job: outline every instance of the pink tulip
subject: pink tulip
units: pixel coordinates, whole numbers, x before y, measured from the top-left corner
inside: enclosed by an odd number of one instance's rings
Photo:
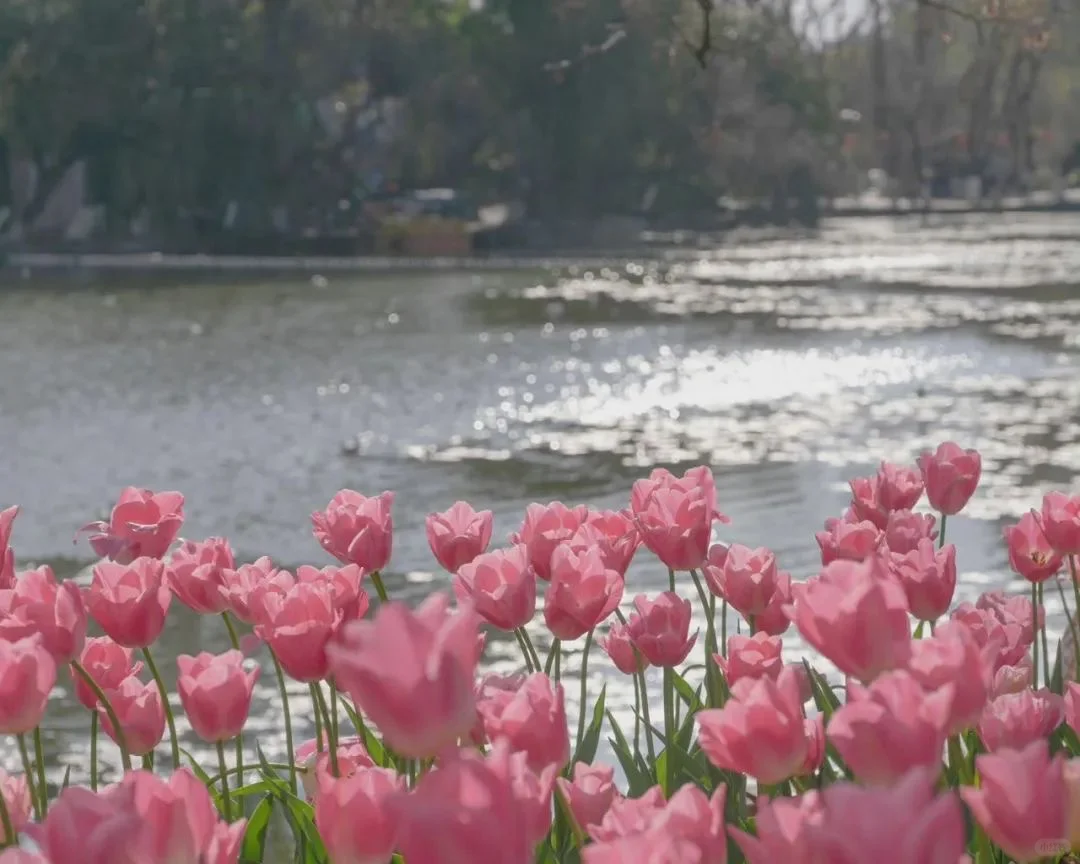
[[[297,681],[312,682],[326,678],[329,672],[328,643],[340,624],[340,613],[335,611],[332,589],[327,583],[296,583],[284,594],[273,592],[262,594],[260,620],[255,629],[256,635],[270,646],[285,672]]]
[[[470,562],[487,550],[491,540],[493,524],[493,514],[490,510],[476,511],[467,502],[458,501],[445,511],[428,515],[425,523],[429,546],[438,563],[450,573],[456,573],[461,566]]]
[[[87,613],[81,591],[73,581],[58,582],[49,566],[42,567],[22,573],[5,599],[0,599],[0,633],[10,640],[40,634],[44,648],[51,653],[58,664],[67,663],[76,658],[82,650],[86,635]]]
[[[624,575],[642,541],[630,513],[622,511],[589,511],[586,521],[569,541],[570,547],[576,549],[585,546],[598,546],[607,567]]]
[[[635,648],[630,636],[628,627],[619,623],[613,623],[608,629],[606,638],[598,639],[598,643],[608,655],[618,670],[624,674],[634,674],[648,667],[649,661]]]
[[[126,785],[113,787],[99,795],[83,787],[71,786],[61,791],[57,799],[50,805],[47,817],[42,823],[27,826],[25,833],[35,842],[48,862],[78,862],[82,864],[150,864],[150,859],[144,858],[134,842],[146,830],[134,805],[131,787]]]
[[[0,852],[0,864],[51,864],[47,859],[35,853],[17,847],[13,847]]]
[[[724,674],[730,688],[737,682],[744,679],[756,680],[765,677],[777,680],[784,665],[781,657],[782,643],[780,638],[758,632],[751,637],[735,635],[729,637],[728,642],[727,658],[717,654],[713,658]]]
[[[673,570],[690,570],[702,567],[706,560],[715,514],[704,490],[699,487],[685,488],[679,485],[653,488],[641,510],[634,512],[635,522],[644,544],[664,565]]]
[[[994,609],[981,609],[969,603],[960,603],[950,615],[950,622],[967,629],[981,649],[986,653],[995,671],[1005,666],[1015,666],[1031,660],[1026,651],[1030,647],[1033,630],[1030,622],[1025,626],[1014,620],[1003,622]]]
[[[308,583],[329,589],[332,606],[342,622],[350,621],[365,616],[370,606],[370,596],[361,587],[364,572],[358,565],[353,564],[340,567],[330,566],[321,569],[304,565],[297,568],[295,582],[300,583]]]
[[[1046,740],[1036,740],[1019,751],[1010,749],[976,756],[976,767],[981,780],[979,786],[962,786],[960,795],[992,842],[1022,864],[1041,860],[1047,856],[1047,841],[1056,841],[1066,836],[1065,804],[1066,800],[1062,755],[1050,759]]]
[[[151,557],[141,557],[128,564],[102,562],[94,567],[91,586],[86,594],[86,604],[92,617],[115,642],[126,647],[137,648],[148,647],[158,638],[163,630],[172,595],[164,579],[164,563]]]
[[[1021,692],[999,696],[987,705],[977,727],[979,735],[986,749],[992,752],[1005,748],[1020,750],[1033,741],[1048,738],[1065,719],[1065,704],[1061,697],[1044,688],[1037,691],[1025,690]]]
[[[756,818],[757,835],[752,835],[733,827],[730,833],[746,857],[748,864],[826,864],[810,847],[809,838],[824,819],[822,798],[818,792],[812,791],[796,798],[773,798],[763,797],[758,803]]]
[[[843,672],[865,682],[871,681],[882,672],[904,666],[910,657],[911,643],[907,601],[901,586],[892,579],[878,577],[872,562],[837,561],[826,566],[819,577],[803,585],[795,597],[793,620],[805,639]]]
[[[899,580],[907,597],[911,614],[922,621],[934,621],[946,613],[951,605],[956,585],[956,547],[951,543],[937,551],[932,540],[922,539],[914,551],[901,555],[891,554],[891,571]]]
[[[176,598],[196,612],[206,614],[217,614],[227,609],[227,602],[221,591],[224,571],[236,569],[233,552],[227,540],[219,537],[213,537],[199,543],[186,540],[173,554],[166,570],[166,579]]]
[[[1063,697],[1063,706],[1065,714],[1065,721],[1074,731],[1080,734],[1080,684],[1073,682],[1066,682]]]
[[[510,538],[512,545],[524,544],[527,548],[529,561],[537,577],[546,581],[551,577],[551,557],[556,547],[570,540],[587,519],[589,510],[583,506],[569,508],[561,502],[556,501],[546,505],[535,503],[529,504],[522,525]]]
[[[1080,554],[1080,496],[1070,496],[1060,492],[1051,492],[1044,496],[1041,514],[1041,526],[1045,534],[1045,538],[1054,551],[1061,555],[1073,555]]]
[[[882,461],[877,476],[877,496],[883,509],[890,514],[896,511],[910,511],[918,502],[924,492],[924,482],[919,470]]]
[[[284,594],[296,582],[289,573],[276,567],[269,557],[263,556],[251,564],[246,564],[234,569],[226,569],[222,571],[222,584],[219,590],[228,610],[239,620],[250,625],[258,624],[258,617],[261,610],[257,607],[253,610],[251,606],[252,600],[258,598],[268,589]]]
[[[515,795],[512,759],[506,746],[499,746],[485,758],[473,751],[460,751],[451,758],[441,760],[437,768],[422,777],[404,805],[404,818],[400,831],[399,850],[408,864],[460,864],[467,861],[488,864],[523,864],[532,858],[536,846],[529,811]]]
[[[1036,635],[1036,628],[1031,600],[1025,595],[1006,596],[1001,590],[982,594],[976,601],[976,608],[990,612],[993,616],[1007,631],[1014,626],[1021,628],[1020,639],[1025,648],[1030,647]],[[1045,610],[1039,606],[1037,627],[1042,627],[1045,622]],[[1007,638],[1004,641],[1006,645],[1011,645],[1011,640]]]
[[[754,619],[755,631],[774,636],[781,636],[789,629],[791,622],[788,612],[793,602],[792,580],[789,573],[781,571],[777,575],[775,590],[764,611]]]
[[[143,557],[162,559],[177,536],[184,521],[184,496],[177,492],[155,492],[128,486],[121,493],[108,522],[92,522],[80,529],[79,533],[91,531],[90,543],[96,554],[122,565]]]
[[[755,777],[760,783],[775,784],[792,777],[808,759],[808,743],[799,685],[793,668],[782,670],[776,681],[766,677],[755,680],[744,679],[733,687],[732,697],[723,708],[702,710],[696,715],[700,746],[711,763],[722,770],[729,770]]]
[[[535,846],[547,836],[553,823],[552,803],[555,783],[559,770],[555,765],[551,765],[538,773],[529,767],[527,754],[523,752],[511,752],[509,759],[509,770],[513,795],[526,818],[527,832],[531,843]]]
[[[1004,530],[1010,564],[1013,570],[1023,578],[1032,583],[1044,582],[1060,570],[1063,562],[1062,557],[1054,551],[1043,529],[1041,513],[1029,512],[1020,518],[1016,525],[1007,526]]]
[[[1066,789],[1066,832],[1063,839],[1067,840],[1069,848],[1074,849],[1080,848],[1080,759],[1074,758],[1064,762],[1063,772]]]
[[[777,574],[775,555],[766,548],[750,549],[737,543],[728,547],[720,577],[721,596],[727,599],[729,605],[744,616],[748,621],[764,612],[776,590]]]
[[[315,818],[330,860],[343,864],[388,861],[397,847],[401,812],[398,801],[405,789],[404,779],[392,771],[375,767],[359,769],[348,778],[321,777],[315,805]]]
[[[637,798],[616,797],[601,822],[590,827],[589,834],[596,843],[608,843],[619,839],[643,834],[650,828],[665,806],[665,800],[660,786],[653,786]]]
[[[489,741],[505,740],[514,752],[525,752],[530,769],[539,772],[554,764],[560,770],[570,758],[570,748],[562,685],[554,684],[544,673],[536,673],[527,677],[517,692],[500,694],[503,698],[483,700],[478,707],[483,720],[486,736]]]
[[[924,691],[931,692],[950,685],[953,693],[948,734],[956,734],[971,728],[977,724],[990,697],[993,679],[992,665],[978,646],[969,630],[956,623],[948,623],[939,627],[934,637],[913,642],[908,670]]]
[[[566,800],[578,826],[588,832],[588,827],[600,823],[612,805],[618,793],[614,783],[614,770],[611,766],[593,765],[577,761],[573,766],[572,781],[560,776],[556,781],[561,794]]]
[[[0,797],[7,811],[12,828],[16,835],[24,829],[31,821],[32,804],[29,784],[26,777],[22,775],[11,776],[0,768]],[[0,823],[0,847],[15,842],[17,837],[7,835]]]
[[[13,506],[0,511],[0,591],[14,586],[15,574],[15,564],[14,551],[9,545],[14,520],[19,512],[19,506]]]
[[[122,728],[123,736],[129,753],[141,756],[152,751],[163,738],[166,722],[165,711],[159,690],[154,682],[144,684],[136,677],[132,676],[122,680],[118,686],[104,692]],[[116,730],[102,704],[97,709],[102,728],[111,739],[117,740]]]
[[[45,649],[39,636],[33,636],[13,642],[0,640],[0,734],[24,734],[31,731],[40,724],[52,689],[56,681],[56,664],[51,654]]]
[[[885,544],[891,552],[902,555],[915,550],[922,539],[935,540],[939,537],[935,527],[936,520],[934,516],[927,514],[918,514],[908,510],[890,511],[884,535]]]
[[[523,672],[506,675],[491,673],[486,674],[475,683],[474,692],[478,709],[475,723],[468,739],[479,747],[489,743],[484,727],[483,714],[479,707],[486,702],[492,701],[498,705],[495,711],[500,711],[522,687],[527,677]]]
[[[934,509],[946,515],[955,515],[961,511],[975,492],[981,473],[981,455],[974,449],[965,450],[953,442],[945,442],[940,445],[934,453],[924,452],[918,460],[924,481],[929,502]]]
[[[243,667],[244,657],[240,651],[232,650],[219,655],[203,652],[196,656],[181,655],[176,658],[179,671],[177,686],[181,703],[195,733],[203,740],[212,743],[228,740],[240,734],[248,717],[254,686],[260,674],[258,667],[246,672]]]
[[[1033,678],[1033,669],[1031,657],[1025,657],[1020,664],[1013,666],[1001,666],[995,671],[990,693],[991,700],[1010,693],[1018,693],[1032,686]]]
[[[210,842],[205,853],[199,864],[239,864],[241,848],[246,832],[246,819],[242,819],[230,824],[218,822],[214,827]]]
[[[341,688],[351,696],[359,709],[372,719],[394,751],[412,758],[430,758],[469,733],[477,716],[473,682],[479,658],[476,615],[467,609],[450,615],[448,597],[441,593],[430,596],[414,611],[399,602],[381,605],[373,621],[359,620],[348,623],[327,648],[332,673]]]
[[[535,572],[529,564],[527,548],[522,543],[507,549],[501,549],[480,555],[459,568],[454,578],[454,590],[459,602],[469,602],[477,614],[498,629],[510,631],[527,624],[534,616],[536,605],[537,580]]]
[[[392,551],[393,528],[392,509],[394,493],[387,491],[374,498],[368,498],[352,490],[341,490],[331,499],[325,511],[313,513],[311,517],[316,538],[325,550],[344,564],[356,564],[368,572],[383,570],[389,562]]]
[[[908,671],[898,670],[881,675],[867,690],[849,684],[848,702],[836,710],[829,721],[827,737],[859,780],[870,785],[887,785],[895,782],[912,768],[939,764],[951,716],[953,686],[948,684],[928,694]]]
[[[888,511],[883,505],[880,499],[880,486],[878,476],[854,478],[849,483],[852,494],[851,509],[854,516],[858,521],[868,521],[875,525],[880,531],[886,527],[888,516]]]
[[[827,751],[826,738],[823,714],[818,714],[813,718],[809,718],[804,721],[804,730],[807,741],[807,757],[795,772],[795,776],[802,777],[809,777],[822,768]],[[805,671],[802,666],[792,667],[799,671]],[[803,693],[804,702],[808,701]]]
[[[554,551],[551,561],[551,583],[545,598],[544,616],[546,624],[555,637],[564,641],[571,641],[591,631],[613,613],[622,599],[624,584],[622,575],[617,571],[606,567],[600,550],[596,547],[583,551],[576,551],[567,546],[560,546]]]
[[[817,532],[815,536],[821,552],[822,565],[827,565],[837,560],[862,561],[874,555],[880,546],[883,536],[882,532],[873,522],[866,520],[852,523],[841,519],[828,519],[825,523],[825,531]]]
[[[651,665],[662,667],[675,667],[683,662],[696,642],[697,634],[690,636],[691,604],[676,593],[667,591],[650,600],[643,595],[636,596],[633,601],[636,612],[628,620],[628,634],[634,646]]]
[[[124,679],[137,674],[143,669],[143,663],[132,663],[132,649],[123,647],[106,636],[87,639],[78,661],[102,691],[117,688]],[[72,677],[76,697],[83,706],[92,711],[96,708],[99,700],[80,675],[72,670]]]
[[[322,784],[339,778],[344,779],[352,776],[362,769],[377,767],[368,752],[362,739],[357,736],[348,736],[338,740],[337,759],[338,774],[334,776],[328,748],[319,749],[321,741],[311,739],[297,747],[294,755],[297,766],[304,771],[301,779],[307,800],[315,804]]]
[[[694,491],[701,496],[713,514],[714,519],[723,523],[731,521],[726,516],[719,512],[714,478],[710,468],[706,466],[697,466],[689,469],[680,478],[664,468],[653,469],[648,478],[636,480],[632,486],[630,507],[631,515],[636,515],[648,507],[648,500],[654,492],[660,489],[673,488],[683,491]]]

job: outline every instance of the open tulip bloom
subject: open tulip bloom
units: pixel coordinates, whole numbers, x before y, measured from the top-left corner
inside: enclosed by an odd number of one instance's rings
[[[711,541],[717,524],[726,524],[710,469],[698,466],[679,476],[661,468],[634,484],[624,510],[597,511],[560,502],[530,504],[507,545],[492,545],[492,513],[459,501],[424,522],[434,567],[449,574],[444,586],[413,607],[392,598],[386,577],[394,546],[393,495],[339,491],[313,518],[313,552],[334,558],[287,571],[266,557],[239,563],[225,538],[181,539],[185,500],[179,493],[125,488],[107,520],[86,526],[98,561],[87,589],[57,579],[49,568],[17,569],[18,507],[0,510],[0,734],[24,771],[0,774],[0,864],[739,864],[999,864],[1060,861],[1080,851],[1080,673],[1076,664],[1080,496],[1055,491],[1004,531],[1002,555],[1028,590],[955,603],[961,555],[946,532],[976,492],[982,468],[979,454],[948,441],[907,466],[882,463],[876,475],[851,480],[851,505],[817,533],[821,569],[794,580],[769,548]],[[51,696],[58,682],[85,713],[90,761],[59,785],[45,776]],[[212,654],[194,640],[164,673],[154,655],[175,600],[228,637],[232,650]],[[501,630],[520,657],[517,670],[484,671],[485,637]],[[279,743],[251,730],[251,714],[265,711],[268,678],[284,720]],[[1043,608],[1048,587],[1065,605],[1068,630],[1052,657]],[[616,712],[596,679],[600,662],[607,681],[634,695],[631,709]],[[628,566],[637,553],[639,567],[653,565],[660,590],[642,592]],[[797,633],[810,655],[785,655],[785,633]],[[182,712],[192,740],[183,748],[175,719]],[[200,766],[189,750],[217,756]]]

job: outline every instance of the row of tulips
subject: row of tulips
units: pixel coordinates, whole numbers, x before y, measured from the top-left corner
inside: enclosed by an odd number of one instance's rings
[[[507,548],[489,550],[493,517],[462,502],[427,519],[433,557],[451,574],[455,596],[436,592],[415,609],[389,599],[382,575],[392,556],[392,496],[339,492],[313,520],[315,538],[338,564],[283,571],[266,558],[238,566],[225,539],[182,542],[183,496],[127,488],[107,521],[86,526],[100,561],[87,590],[56,580],[47,567],[17,573],[10,541],[16,508],[0,512],[0,734],[12,736],[26,772],[0,781],[0,864],[228,864],[274,860],[273,825],[289,827],[288,861],[342,864],[525,864],[531,862],[650,864],[940,864],[1054,861],[1080,847],[1080,691],[1073,660],[1051,662],[1043,611],[1047,585],[1079,607],[1080,497],[1055,493],[1005,532],[1009,561],[1031,587],[1030,597],[991,593],[955,607],[956,549],[945,543],[946,522],[974,495],[982,471],[979,455],[947,442],[912,468],[883,464],[875,476],[851,481],[851,507],[817,535],[823,569],[809,581],[796,584],[767,549],[711,544],[719,513],[711,471],[696,467],[679,478],[661,468],[634,484],[626,511],[605,513],[556,503],[530,506]],[[195,735],[217,748],[217,766],[200,765],[179,746],[170,694],[152,652],[174,599],[200,614],[220,616],[234,649],[177,658],[177,697]],[[60,670],[66,667],[90,720],[89,788],[47,783],[41,725]],[[284,707],[286,760],[272,764],[255,743],[256,764],[243,765],[243,739],[258,671],[250,656],[266,647]],[[605,707],[606,687],[589,700],[587,666],[595,641],[634,688],[632,729]],[[642,545],[667,569],[668,591],[624,602],[627,569]],[[513,635],[524,671],[511,676],[478,675],[485,646],[482,625]],[[576,727],[569,728],[561,680],[564,645],[580,640],[580,706]],[[791,624],[846,682],[833,684],[813,663],[784,660],[782,637]],[[99,727],[118,746],[123,774],[106,785],[97,753]],[[541,652],[530,634],[541,585],[550,647]],[[315,739],[294,746],[292,717],[314,720]],[[291,706],[287,677],[308,685],[311,699]],[[619,767],[595,762],[602,736]],[[694,603],[705,620],[705,634],[691,632]],[[925,495],[932,513],[914,512]],[[105,635],[87,638],[92,621]]]

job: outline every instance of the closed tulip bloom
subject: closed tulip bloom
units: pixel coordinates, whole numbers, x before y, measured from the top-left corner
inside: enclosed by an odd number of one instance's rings
[[[714,655],[714,659],[724,674],[729,687],[744,679],[754,680],[765,677],[777,680],[783,667],[781,638],[758,632],[751,637],[737,635],[729,636],[727,658],[720,654]]]
[[[568,507],[561,502],[555,501],[547,505],[532,503],[528,505],[522,526],[509,538],[513,545],[525,544],[528,552],[528,558],[532,568],[540,579],[549,580],[551,575],[551,558],[556,547],[570,540],[587,519],[589,510],[584,506]]]
[[[527,677],[517,692],[503,694],[503,698],[484,700],[478,705],[488,741],[505,740],[514,752],[526,753],[529,767],[538,773],[553,765],[561,769],[570,758],[570,746],[562,686],[554,683],[543,673],[536,673]]]
[[[614,784],[614,769],[610,766],[592,765],[582,762],[575,762],[571,778],[559,777],[556,782],[561,793],[566,800],[577,824],[588,833],[590,826],[600,824],[616,797],[618,792]]]
[[[625,674],[634,674],[648,667],[649,662],[640,651],[636,650],[630,636],[628,627],[620,623],[613,623],[608,629],[607,636],[597,641],[619,671]]]
[[[871,681],[882,672],[904,666],[910,657],[911,643],[907,601],[901,586],[892,578],[878,578],[872,564],[838,561],[826,566],[818,578],[802,585],[795,598],[793,619],[803,637],[843,672],[865,682]]]
[[[1060,555],[1071,555],[1080,554],[1080,496],[1070,496],[1060,492],[1051,492],[1044,496],[1041,514],[1041,526],[1051,547]]]
[[[236,846],[235,831],[243,832],[243,819],[239,824],[223,828],[206,787],[185,767],[173,773],[167,780],[144,770],[127,773],[117,788],[119,792],[129,791],[135,813],[140,817],[140,830],[131,843],[140,853],[139,861],[147,864],[212,863],[215,859],[231,864],[222,846]]]
[[[1046,740],[1031,741],[1023,750],[1008,749],[976,756],[976,768],[980,779],[979,786],[965,786],[960,789],[960,795],[992,842],[1021,864],[1043,860],[1047,855],[1047,842],[1066,837],[1066,794],[1062,757],[1060,753],[1051,760]]]
[[[124,679],[139,673],[143,667],[142,662],[133,663],[133,649],[123,647],[107,636],[87,639],[78,661],[102,691],[106,691],[117,688]],[[98,701],[97,697],[81,676],[72,670],[72,678],[76,697],[83,706],[92,711],[96,708]]]
[[[393,532],[392,508],[394,493],[387,491],[371,499],[351,490],[341,490],[332,498],[325,511],[313,513],[311,517],[316,538],[325,550],[344,564],[355,564],[369,572],[383,570],[391,559]]]
[[[56,681],[56,664],[51,654],[45,649],[39,635],[12,642],[0,640],[0,734],[24,734],[31,731],[40,724],[52,689]]]
[[[997,697],[987,705],[977,727],[979,735],[986,749],[991,752],[1006,748],[1020,750],[1033,741],[1049,738],[1065,719],[1065,704],[1061,697],[1044,688],[1036,691],[1026,690]]]
[[[898,578],[907,597],[910,611],[916,618],[925,621],[934,621],[945,614],[951,605],[956,586],[956,547],[951,543],[940,549],[936,549],[932,540],[925,539],[920,542],[915,550],[904,555],[892,554],[891,559],[891,570]]]
[[[327,649],[334,678],[383,734],[388,744],[400,754],[413,758],[431,758],[470,733],[476,719],[476,706],[473,681],[479,658],[476,615],[467,609],[451,615],[447,595],[440,593],[427,598],[414,612],[403,604],[389,603],[381,606],[373,621],[359,620],[347,624]]]
[[[332,589],[325,584],[311,583],[296,583],[284,594],[269,594],[263,600],[261,621],[255,628],[256,635],[270,646],[285,672],[298,681],[311,682],[323,679],[329,675],[328,642],[339,626],[340,616],[334,609]]]
[[[247,829],[246,819],[241,819],[233,823],[218,822],[214,827],[210,842],[199,864],[239,864],[241,849]]]
[[[727,516],[719,511],[714,478],[711,469],[707,466],[697,466],[687,470],[680,478],[663,468],[654,469],[647,478],[634,481],[631,492],[631,514],[635,516],[647,508],[649,498],[657,491],[663,489],[674,489],[684,492],[692,492],[703,498],[715,521],[726,523],[730,521]]]
[[[196,656],[181,655],[176,658],[179,674],[177,685],[179,697],[193,729],[200,738],[211,743],[228,740],[240,734],[247,720],[254,687],[261,671],[256,667],[247,672],[243,667],[244,655],[238,650],[231,650],[219,655],[203,652]]]
[[[1023,578],[1032,583],[1042,583],[1062,569],[1063,557],[1055,551],[1043,529],[1041,514],[1030,512],[1020,518],[1017,524],[1005,527],[1004,532],[1010,565],[1014,571]]]
[[[129,752],[135,755],[144,755],[152,751],[161,741],[164,734],[166,721],[164,708],[159,690],[154,682],[143,683],[134,675],[120,682],[119,686],[104,692],[121,725],[124,738]],[[99,705],[97,709],[102,728],[113,740],[117,740],[116,732],[103,705]]]
[[[881,531],[886,527],[889,512],[880,499],[880,489],[878,477],[856,477],[849,482],[852,495],[851,502],[851,512],[858,521],[868,521],[875,525]]]
[[[569,542],[572,548],[583,546],[598,546],[607,567],[624,575],[642,541],[630,513],[623,511],[589,511],[585,524],[581,526]]]
[[[555,781],[560,770],[552,764],[538,773],[529,767],[527,754],[523,752],[512,752],[509,758],[509,769],[513,794],[516,801],[526,817],[527,833],[531,843],[534,847],[548,835],[553,822],[552,804]]]
[[[445,511],[428,515],[425,523],[428,542],[434,556],[441,566],[451,573],[456,573],[461,566],[470,562],[487,550],[491,540],[493,524],[493,514],[490,510],[476,511],[467,502],[458,501]]]
[[[559,546],[553,554],[551,584],[546,593],[544,615],[546,624],[555,637],[564,641],[574,640],[592,630],[612,614],[622,600],[624,583],[622,575],[617,571],[607,567],[598,548],[578,552],[567,546]]]
[[[981,455],[974,449],[965,450],[951,441],[940,444],[934,453],[925,452],[918,460],[924,481],[928,500],[933,508],[946,515],[954,515],[961,511],[975,492],[981,475]]]
[[[975,603],[976,608],[989,612],[1007,631],[1015,625],[1021,628],[1021,640],[1026,648],[1032,644],[1036,634],[1036,630],[1033,621],[1033,607],[1029,597],[1021,595],[1008,596],[1002,591],[994,591],[981,594]],[[1038,610],[1038,626],[1042,627],[1045,622],[1045,610],[1041,605]],[[1004,639],[1006,645],[1010,644],[1009,639]]]
[[[590,835],[596,843],[608,843],[622,838],[642,835],[650,828],[665,806],[664,794],[659,786],[653,786],[637,798],[623,797],[616,797],[602,821],[590,829]]]
[[[15,562],[14,551],[10,546],[10,539],[14,520],[18,514],[19,506],[13,506],[0,511],[0,590],[13,587],[15,578]]]
[[[10,775],[0,768],[0,796],[7,811],[13,831],[17,834],[30,823],[32,806],[28,781],[24,775]],[[4,845],[14,843],[16,838],[5,834],[3,825],[0,823],[0,848]]]
[[[913,642],[911,656],[907,669],[922,688],[929,693],[950,684],[953,690],[948,732],[953,735],[972,728],[977,724],[992,693],[993,677],[992,664],[979,647],[971,633],[961,625],[950,622],[939,627],[933,637]]]
[[[1026,651],[1031,645],[1033,631],[1030,620],[1026,626],[1017,621],[1003,622],[995,609],[981,609],[969,603],[960,603],[950,614],[950,623],[963,627],[971,634],[981,649],[986,652],[993,663],[995,671],[1003,666],[1022,664],[1026,658],[1030,660]]]
[[[309,566],[302,565],[296,569],[295,582],[300,583],[309,583],[329,589],[333,608],[343,623],[365,616],[370,606],[370,596],[361,587],[364,572],[358,565],[348,565],[339,567],[329,566],[321,569]]]
[[[656,488],[649,496],[643,509],[635,513],[635,521],[644,544],[664,565],[673,570],[690,570],[702,567],[706,560],[715,515],[702,491],[696,488],[686,489],[676,486]]]
[[[322,740],[310,739],[297,747],[294,755],[298,769],[304,770],[301,779],[307,800],[314,805],[324,778],[333,779],[350,777],[362,768],[377,767],[371,758],[362,739],[357,736],[339,738],[337,751],[338,773],[335,777],[333,772],[328,748],[318,749],[322,744]]]
[[[773,636],[781,636],[789,629],[791,622],[788,612],[792,605],[793,601],[792,581],[789,573],[781,571],[777,575],[775,589],[764,611],[754,619],[754,632],[763,633]]]
[[[315,818],[329,857],[335,864],[372,864],[389,861],[397,846],[401,813],[398,799],[405,790],[404,779],[391,770],[370,767],[360,769],[347,778],[321,777],[315,805]]]
[[[58,583],[50,567],[43,566],[36,569],[22,573],[5,599],[0,599],[0,635],[12,639],[24,638],[36,633],[41,636],[43,647],[51,653],[58,664],[67,663],[76,658],[82,650],[85,641],[87,625],[87,613],[81,591],[74,582],[68,581]]]
[[[755,680],[745,679],[735,686],[731,698],[723,708],[699,711],[696,718],[699,729],[699,743],[709,761],[722,770],[731,770],[754,777],[761,783],[774,784],[789,778],[798,772],[807,760],[809,748],[799,686],[794,670],[789,668],[782,671],[776,681],[766,677]]]
[[[258,624],[261,611],[259,604],[252,610],[252,600],[261,599],[262,594],[268,589],[284,594],[296,582],[289,573],[278,568],[269,557],[263,556],[251,564],[246,564],[234,569],[226,569],[222,571],[222,584],[219,591],[228,610],[239,620],[250,625]]]
[[[186,541],[173,553],[166,570],[166,579],[176,598],[196,612],[206,614],[220,613],[228,608],[226,600],[221,591],[224,571],[236,569],[233,552],[227,540],[219,537],[213,537],[201,542]]]
[[[514,791],[514,779],[510,751],[504,746],[498,746],[486,758],[475,752],[459,751],[450,758],[441,760],[435,770],[425,773],[403,806],[405,815],[400,830],[399,850],[408,864],[465,864],[469,862],[488,864],[523,864],[533,857],[535,844],[529,810],[521,805]]]
[[[877,476],[877,485],[878,499],[883,509],[889,513],[897,511],[910,511],[918,502],[924,492],[924,482],[919,469],[893,464],[883,461],[880,466]]]
[[[91,586],[86,594],[86,603],[92,617],[113,640],[126,647],[145,648],[152,644],[160,635],[163,630],[172,595],[164,579],[164,564],[158,559],[143,557],[128,564],[102,562],[94,567]]]
[[[898,670],[881,675],[866,691],[856,685],[849,686],[849,700],[832,714],[827,730],[828,739],[861,782],[871,785],[887,785],[896,781],[914,767],[935,765],[939,763],[950,723],[953,686],[948,684],[928,694],[908,671]]]
[[[727,550],[721,575],[721,585],[722,595],[735,610],[739,612],[748,620],[764,612],[775,592],[778,575],[774,553],[764,548],[751,549],[739,544],[732,544]]]
[[[1018,693],[1031,687],[1033,682],[1033,668],[1031,658],[1027,656],[1020,664],[1012,666],[1000,666],[994,673],[993,682],[991,687],[990,698],[995,699],[1000,696],[1012,693]]]
[[[535,613],[537,584],[536,575],[529,562],[526,545],[519,544],[507,549],[497,550],[477,556],[474,560],[461,566],[454,577],[454,590],[459,601],[469,602],[477,614],[498,629],[510,631],[529,623]]]
[[[83,527],[80,532],[91,532],[90,543],[96,554],[120,564],[128,564],[142,557],[162,559],[178,535],[184,520],[184,496],[177,492],[155,492],[128,486],[121,493],[108,522],[93,522]]]
[[[691,604],[673,592],[667,591],[650,600],[641,594],[634,598],[635,613],[628,620],[628,633],[633,645],[650,664],[659,667],[675,667],[683,662],[696,642],[697,634],[689,635],[691,616]]]
[[[756,816],[756,837],[732,826],[730,833],[746,858],[748,864],[816,864],[820,860],[810,847],[809,840],[815,829],[823,820],[823,803],[820,794],[815,790],[794,798],[781,797],[769,799],[766,795],[758,801]]]
[[[938,536],[935,526],[936,520],[933,515],[915,513],[909,510],[890,511],[884,535],[884,542],[890,551],[901,555],[915,550],[922,539],[936,540]]]
[[[855,522],[832,518],[825,521],[825,531],[817,532],[815,536],[821,552],[822,565],[826,565],[838,560],[862,561],[874,555],[880,546],[883,536],[881,531],[873,522],[866,520]]]
[[[82,864],[151,864],[140,853],[132,841],[143,829],[141,818],[134,808],[130,788],[113,787],[99,794],[78,786],[71,786],[62,790],[56,800],[51,802],[46,819],[41,823],[28,826],[25,832],[41,850],[46,862],[78,862]]]

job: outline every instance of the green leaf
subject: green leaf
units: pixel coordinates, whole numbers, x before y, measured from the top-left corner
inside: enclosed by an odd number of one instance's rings
[[[181,747],[180,752],[187,760],[189,764],[188,766],[199,780],[206,786],[214,804],[219,809],[221,809],[222,804],[219,792],[216,788],[212,779],[189,751]]]
[[[1063,695],[1064,689],[1062,658],[1062,642],[1065,640],[1059,640],[1051,678],[1049,684],[1049,688],[1054,694]]]
[[[270,795],[275,793],[280,787],[275,782],[264,780],[244,785],[245,786],[230,790],[231,797],[238,798],[263,794]]]
[[[339,703],[343,706],[374,764],[384,768],[395,768],[393,757],[378,738],[371,732],[360,715],[352,705],[346,699],[340,699]]]
[[[592,719],[585,732],[580,746],[574,754],[573,762],[579,762],[591,763],[595,757],[603,724],[605,713],[606,688],[605,684],[595,704],[592,714]]]
[[[274,797],[268,796],[260,801],[249,818],[247,824],[240,855],[243,862],[262,862],[264,858],[267,833],[273,809]]]
[[[609,741],[627,778],[631,797],[641,794],[655,784],[655,777],[650,766],[646,765],[642,757],[631,749],[613,714],[609,710],[607,714],[610,726],[615,737]]]
[[[834,711],[840,707],[840,702],[824,677],[819,673],[804,659],[803,664],[809,677],[815,704],[822,713],[826,722],[830,719]]]
[[[60,791],[67,789],[69,785],[70,779],[71,766],[67,765],[65,771],[65,772],[61,786]]]
[[[685,703],[691,713],[697,712],[705,707],[700,698],[700,687],[695,690],[685,679],[672,669],[672,677],[675,690],[681,701]]]

